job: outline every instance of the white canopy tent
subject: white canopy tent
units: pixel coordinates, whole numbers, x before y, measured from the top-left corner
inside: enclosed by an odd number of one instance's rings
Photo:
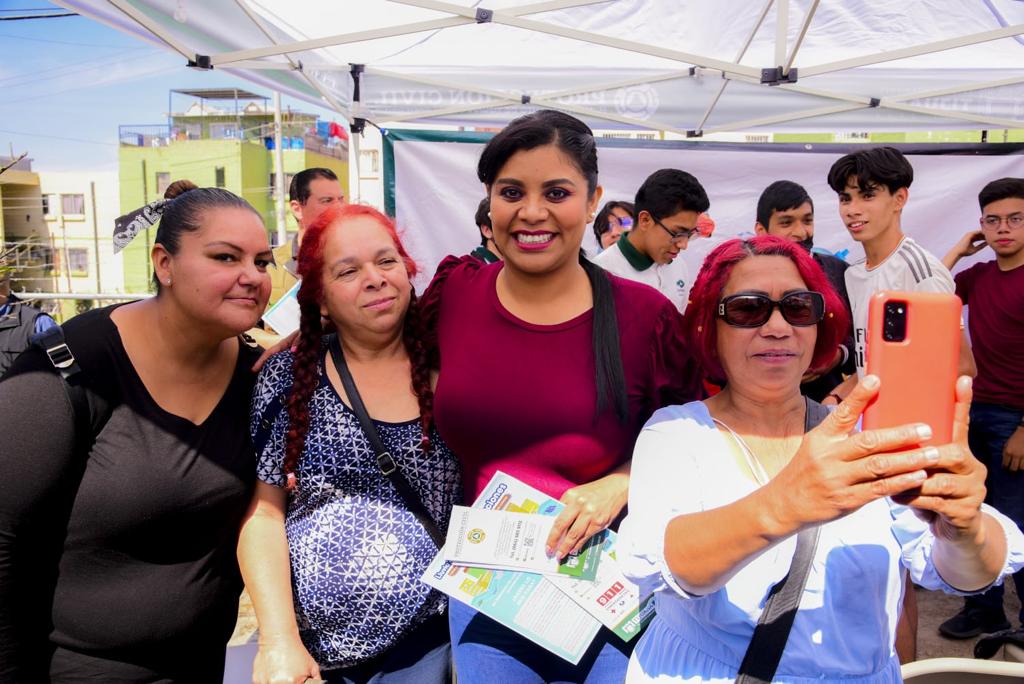
[[[451,0],[60,0],[61,5],[176,52],[196,68],[224,69],[270,88],[335,109],[349,120],[495,126],[537,107],[554,107],[576,114],[596,127],[661,129],[691,136],[720,131],[890,131],[1024,127],[1024,0],[543,0]]]

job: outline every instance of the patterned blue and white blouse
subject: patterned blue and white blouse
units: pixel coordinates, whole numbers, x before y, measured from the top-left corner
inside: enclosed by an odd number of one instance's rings
[[[382,653],[431,616],[443,613],[447,599],[419,579],[438,550],[428,534],[407,508],[398,492],[379,470],[373,449],[355,416],[325,377],[323,353],[320,362],[320,382],[309,403],[310,427],[298,468],[298,489],[289,495],[285,521],[292,573],[292,585],[298,624],[304,645],[323,670],[351,666]],[[453,504],[461,502],[461,479],[459,462],[434,430],[427,454],[422,449],[419,419],[402,423],[374,422],[381,438],[440,529],[446,530]],[[288,392],[292,383],[293,355],[287,351],[272,356],[260,373],[253,397],[251,426],[254,437],[262,415],[274,397]],[[284,486],[283,463],[288,420],[286,408],[279,411],[264,449],[258,455],[258,479],[275,486]]]

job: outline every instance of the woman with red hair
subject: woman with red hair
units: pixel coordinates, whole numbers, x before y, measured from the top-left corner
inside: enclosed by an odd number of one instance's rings
[[[293,350],[273,355],[261,371],[254,394],[252,432],[257,449],[259,482],[239,538],[239,560],[259,621],[260,641],[253,682],[303,682],[310,677],[342,682],[387,681],[444,682],[450,677],[446,599],[418,579],[438,550],[428,529],[413,510],[415,496],[437,528],[446,529],[452,506],[461,500],[459,464],[432,426],[433,380],[419,328],[419,310],[411,282],[417,267],[404,248],[390,219],[369,206],[347,205],[329,208],[305,233],[299,255],[301,328]],[[379,459],[373,435],[364,430],[343,381],[346,366],[385,449],[413,491],[402,494]]]
[[[983,504],[985,471],[967,448],[966,424],[971,395],[969,378],[959,378],[953,444],[919,449],[932,433],[926,424],[853,433],[863,410],[879,390],[880,379],[869,375],[832,414],[799,393],[804,372],[828,367],[848,324],[846,310],[813,259],[796,244],[771,236],[725,242],[709,255],[694,286],[684,322],[687,336],[710,376],[725,383],[723,391],[707,400],[661,409],[648,421],[634,449],[628,516],[620,529],[625,573],[655,595],[657,615],[630,658],[627,682],[732,682],[742,671],[763,681],[899,682],[901,673],[893,642],[901,601],[903,566],[923,587],[953,591],[980,591],[1024,563],[1023,538],[1013,523]],[[799,578],[806,568],[806,583],[791,578],[779,597],[793,591],[800,610],[767,610],[764,604],[787,575]],[[777,660],[766,645],[750,647],[761,614],[774,615],[756,633],[775,631]],[[793,618],[791,629],[777,632],[787,615]]]

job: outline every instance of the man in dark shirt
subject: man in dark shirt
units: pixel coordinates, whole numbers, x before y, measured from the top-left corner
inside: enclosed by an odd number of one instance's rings
[[[780,179],[768,186],[758,200],[755,229],[758,235],[772,235],[790,240],[797,243],[809,251],[822,269],[849,311],[850,307],[844,276],[847,266],[846,262],[834,256],[812,251],[814,230],[814,211],[813,202],[804,188],[795,182]],[[843,374],[855,373],[853,354],[854,346],[851,326],[846,340],[837,350],[833,367],[823,374],[806,376],[801,387],[803,394],[821,403],[834,405],[841,399],[832,392],[843,380]]]
[[[989,246],[995,253],[995,260],[975,264],[955,276],[956,293],[968,308],[968,325],[977,368],[970,418],[969,441],[972,452],[988,468],[986,501],[1024,528],[1024,353],[1024,178],[1004,178],[987,183],[979,195],[981,209],[980,230],[969,231],[944,257],[943,262],[950,270],[963,257],[970,256]],[[1001,584],[980,595],[967,597],[963,610],[939,626],[940,633],[950,638],[969,638],[979,634],[1009,628],[1003,606],[1004,589]],[[1024,571],[1013,575],[1018,595],[1024,596]],[[1024,622],[1024,609],[1019,617]]]
[[[490,215],[490,204],[489,197],[485,197],[479,204],[475,216],[475,221],[481,236],[481,244],[472,251],[470,255],[486,264],[497,262],[501,259],[493,239],[492,226]]]
[[[32,336],[57,325],[50,316],[38,309],[27,305],[12,293],[10,287],[11,270],[0,256],[0,377],[4,374],[20,353],[29,347]]]

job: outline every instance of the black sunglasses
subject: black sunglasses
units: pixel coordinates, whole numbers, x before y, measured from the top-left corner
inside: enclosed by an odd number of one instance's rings
[[[730,326],[744,328],[753,328],[762,326],[769,320],[775,307],[778,307],[784,319],[791,325],[799,327],[808,327],[818,324],[824,317],[824,299],[821,293],[810,291],[797,291],[786,294],[780,300],[774,300],[766,295],[757,293],[741,293],[723,298],[718,304],[718,315]]]

